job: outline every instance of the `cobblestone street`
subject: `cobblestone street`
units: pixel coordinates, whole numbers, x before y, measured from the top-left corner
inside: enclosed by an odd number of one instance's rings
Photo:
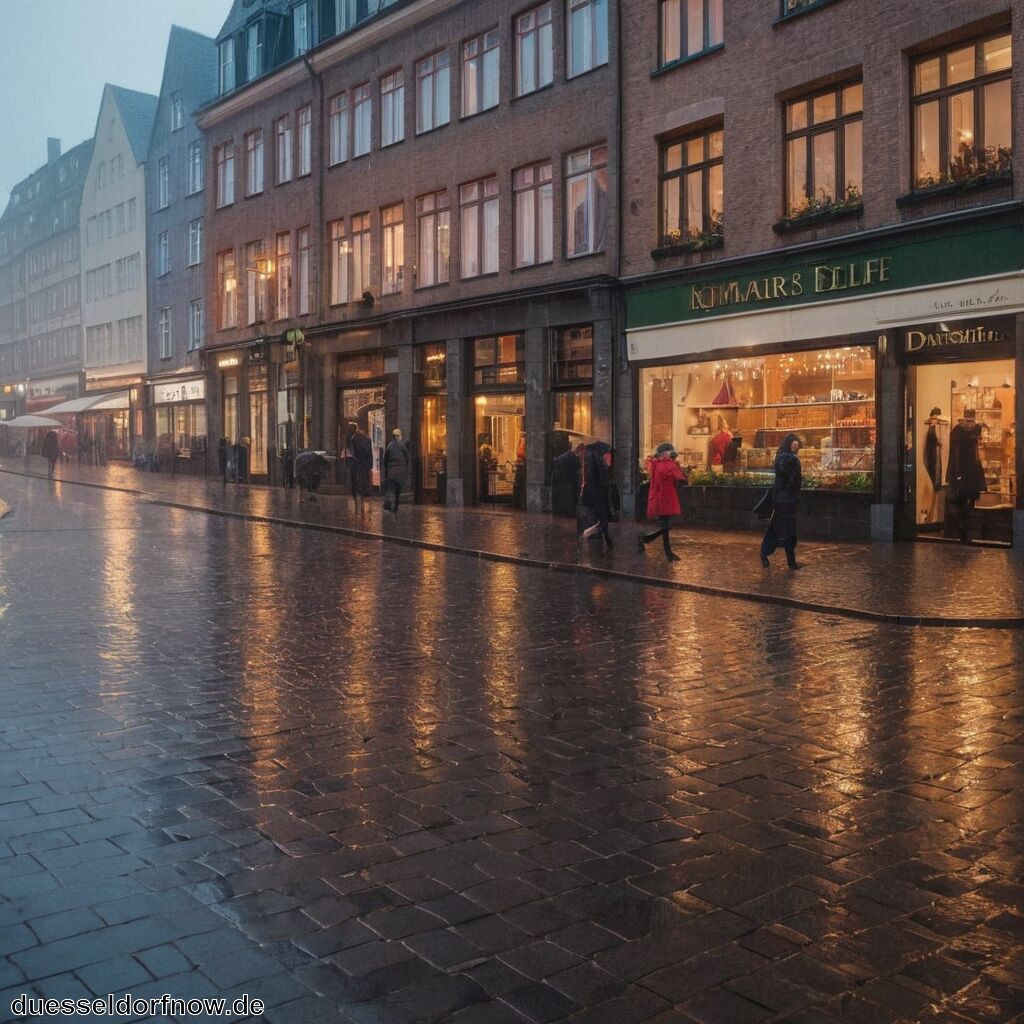
[[[956,1022],[1024,1021],[1024,632],[1018,629],[914,628],[651,586],[628,578],[572,573],[168,507],[134,494],[0,474],[0,588],[0,1020],[18,995],[249,995],[266,1001],[268,1022],[678,1024]],[[1004,560],[998,570],[1020,587],[1019,568]]]

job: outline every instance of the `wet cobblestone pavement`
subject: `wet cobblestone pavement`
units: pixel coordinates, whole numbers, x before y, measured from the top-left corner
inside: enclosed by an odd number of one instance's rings
[[[1023,636],[1021,631],[892,626],[521,566],[169,508],[128,494],[2,475],[0,497],[14,508],[0,528],[0,1018],[16,994],[250,995],[266,1000],[268,1022],[580,1022],[586,1024],[797,1022],[1004,1022],[1024,1020]]]
[[[60,468],[65,480],[135,491],[150,499],[234,515],[285,521],[452,550],[467,550],[514,562],[586,571],[606,578],[639,577],[661,585],[855,617],[870,621],[902,621],[911,623],[1024,627],[1024,560],[1019,551],[939,543],[903,544],[850,544],[806,541],[798,548],[803,571],[788,573],[780,553],[772,570],[763,571],[757,558],[760,534],[675,527],[672,540],[682,559],[673,565],[665,561],[657,544],[641,556],[636,549],[637,523],[629,519],[613,526],[615,549],[606,551],[598,539],[576,545],[573,521],[548,515],[404,505],[396,518],[382,512],[379,500],[368,501],[365,515],[355,516],[352,500],[335,494],[320,495],[315,505],[300,501],[299,492],[256,486],[223,485],[220,480],[140,472],[120,463],[97,469],[69,465]],[[25,472],[24,460],[0,459],[0,478]],[[33,459],[28,472],[39,472],[40,459]]]

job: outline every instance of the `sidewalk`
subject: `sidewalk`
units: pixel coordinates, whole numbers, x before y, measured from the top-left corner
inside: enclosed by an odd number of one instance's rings
[[[763,613],[756,605],[776,605],[871,621],[925,626],[1024,627],[1024,572],[1017,552],[932,543],[887,545],[808,542],[800,545],[801,572],[787,572],[781,551],[767,571],[759,563],[757,534],[676,528],[672,542],[682,561],[667,564],[657,543],[641,555],[634,544],[639,525],[630,520],[612,526],[615,547],[609,553],[596,541],[575,543],[574,521],[542,514],[403,505],[396,516],[384,513],[378,501],[368,501],[364,517],[356,518],[351,500],[337,495],[320,495],[315,505],[300,501],[299,491],[223,483],[219,480],[146,473],[121,464],[99,468],[61,466],[59,486],[78,484],[136,493],[140,499],[206,513],[316,529],[560,571],[569,571],[751,602],[751,615]],[[0,459],[0,502],[7,500],[17,516],[17,476],[47,477],[40,460]],[[708,628],[714,630],[713,606],[709,605]]]

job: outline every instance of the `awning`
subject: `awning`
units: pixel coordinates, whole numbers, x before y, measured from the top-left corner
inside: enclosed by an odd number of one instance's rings
[[[90,394],[61,403],[46,410],[48,414],[75,414],[88,411],[127,410],[129,406],[129,398],[128,391],[99,394]]]

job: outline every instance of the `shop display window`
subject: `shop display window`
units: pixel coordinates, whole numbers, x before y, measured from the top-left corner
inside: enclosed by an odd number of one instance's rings
[[[447,345],[442,342],[417,346],[414,351],[415,355],[415,371],[422,375],[422,386],[426,389],[444,389],[446,385],[446,367]]]
[[[553,378],[552,385],[575,385],[592,382],[593,377],[593,329],[590,325],[558,329],[555,336]]]
[[[671,441],[680,453],[680,462],[691,469],[691,482],[761,485],[771,478],[773,462],[778,446],[787,433],[796,433],[802,440],[801,458],[805,487],[871,491],[874,485],[876,431],[875,350],[864,345],[649,368],[641,372],[641,451],[645,458],[662,442]]]
[[[523,384],[525,378],[525,342],[522,334],[511,334],[494,337],[475,339],[473,344],[474,360],[474,385],[478,387],[485,386],[507,386]]]

